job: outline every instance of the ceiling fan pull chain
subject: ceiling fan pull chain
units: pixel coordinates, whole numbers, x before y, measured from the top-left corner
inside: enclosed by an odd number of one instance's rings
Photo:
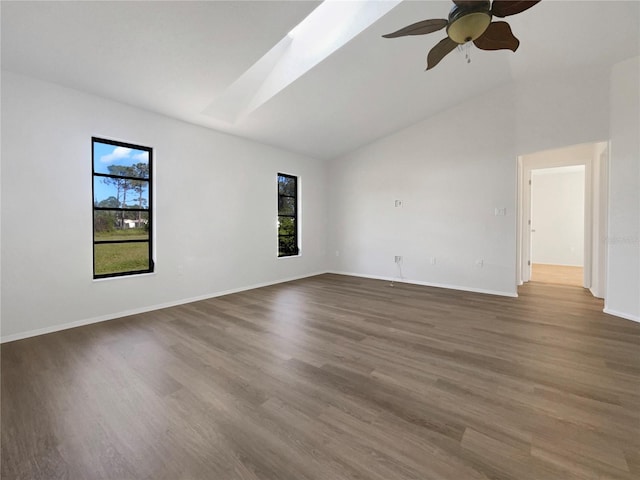
[[[463,44],[458,44],[457,47],[458,52],[463,53],[467,64],[471,63],[471,56],[470,52],[471,42],[467,42]]]

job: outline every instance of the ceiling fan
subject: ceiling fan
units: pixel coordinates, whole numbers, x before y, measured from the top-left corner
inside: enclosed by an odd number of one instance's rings
[[[492,17],[504,17],[520,13],[536,5],[541,0],[521,1],[495,0],[453,0],[454,5],[449,14],[448,19],[434,19],[424,20],[410,25],[395,32],[383,35],[384,38],[394,38],[403,36],[428,34],[446,28],[447,37],[430,50],[427,60],[427,70],[436,66],[444,57],[458,46],[473,41],[476,47],[483,50],[493,50],[508,49],[515,52],[520,44],[519,40],[514,36],[508,23],[501,21],[492,22]]]

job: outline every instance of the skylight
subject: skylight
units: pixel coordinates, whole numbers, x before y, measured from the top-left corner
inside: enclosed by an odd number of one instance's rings
[[[325,0],[268,52],[242,75],[205,109],[203,113],[229,123],[237,123],[266,102],[375,22],[399,4],[403,0],[358,0],[354,1],[334,0]]]

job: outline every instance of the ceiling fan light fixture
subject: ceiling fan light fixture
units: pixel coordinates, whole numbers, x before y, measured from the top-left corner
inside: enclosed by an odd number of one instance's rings
[[[473,12],[459,17],[450,23],[447,28],[447,34],[453,41],[459,44],[463,44],[475,40],[483,34],[491,23],[491,14],[488,12]]]

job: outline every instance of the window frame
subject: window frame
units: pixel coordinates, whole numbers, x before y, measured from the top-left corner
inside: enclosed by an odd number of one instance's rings
[[[284,258],[297,257],[301,255],[300,238],[300,228],[299,201],[300,185],[299,176],[277,172],[277,217],[278,221],[277,242],[277,258]],[[295,227],[293,235],[281,235],[279,229],[280,217],[293,218]],[[295,181],[295,196],[282,194],[281,195],[279,186],[281,177],[292,179]],[[293,237],[295,245],[295,252],[282,254],[280,250],[280,241],[281,237]],[[294,211],[294,215],[281,215],[280,210],[281,198],[293,198]]]
[[[94,280],[122,277],[153,273],[155,269],[155,263],[153,256],[153,148],[135,144],[92,136],[91,141],[91,168],[92,176],[91,180],[92,196],[92,241],[93,275]],[[95,240],[95,215],[96,211],[105,211],[146,212],[148,217],[148,240]],[[148,161],[149,174],[147,179],[139,177],[132,177],[101,173],[95,171],[95,143],[111,145],[115,147],[123,147],[147,152],[149,156]],[[138,208],[112,207],[97,207],[95,203],[95,178],[116,178],[135,181],[148,181],[148,208],[144,209]],[[140,270],[133,270],[112,273],[96,274],[96,245],[107,244],[123,244],[126,243],[148,243],[148,250],[149,268]]]

